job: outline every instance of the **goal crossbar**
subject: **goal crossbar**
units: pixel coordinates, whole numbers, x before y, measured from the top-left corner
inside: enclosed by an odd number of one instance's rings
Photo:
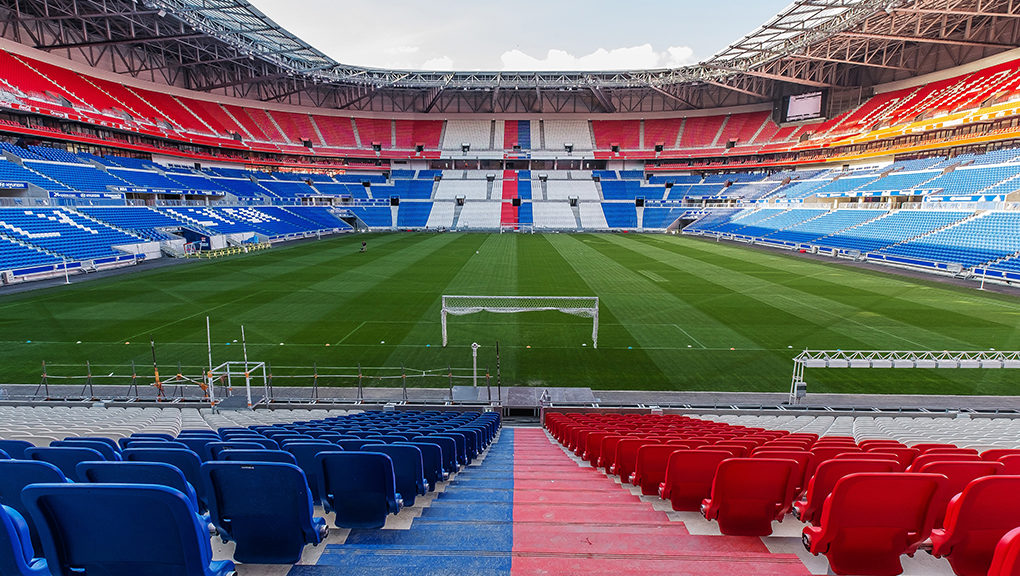
[[[442,343],[444,347],[448,344],[447,327],[448,315],[460,316],[481,312],[504,313],[513,313],[543,311],[555,311],[579,317],[592,318],[593,322],[592,337],[593,347],[597,349],[598,337],[599,298],[591,296],[520,296],[472,295],[443,295],[441,313],[442,335]]]

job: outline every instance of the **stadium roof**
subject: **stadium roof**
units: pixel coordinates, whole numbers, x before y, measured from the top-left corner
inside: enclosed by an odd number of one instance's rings
[[[860,92],[859,88],[950,67],[1018,46],[1020,5],[1010,0],[796,0],[780,14],[704,62],[682,68],[615,72],[442,72],[355,67],[339,63],[285,30],[245,0],[22,0],[0,9],[6,23],[2,34],[25,44],[135,76],[188,88],[240,97],[324,107],[390,112],[488,113],[609,112],[664,112],[769,102],[783,95],[822,88]]]

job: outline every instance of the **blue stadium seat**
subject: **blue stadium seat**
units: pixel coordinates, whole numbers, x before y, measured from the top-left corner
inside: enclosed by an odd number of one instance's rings
[[[107,443],[96,441],[70,438],[64,440],[51,442],[50,447],[81,447],[94,449],[99,452],[103,456],[105,460],[114,461],[119,461],[121,458],[119,451],[113,448]]]
[[[124,460],[130,462],[158,462],[172,465],[178,468],[197,493],[200,510],[207,510],[207,501],[201,479],[200,468],[202,461],[197,454],[189,450],[150,448],[126,449],[122,454]]]
[[[339,446],[344,450],[351,451],[355,451],[360,450],[363,445],[374,442],[372,440],[364,439],[342,439],[344,440],[339,440],[335,443]]]
[[[61,470],[66,477],[78,481],[76,467],[79,462],[90,461],[104,461],[105,459],[100,452],[92,448],[74,447],[36,447],[27,449],[25,453],[26,459],[45,462],[52,464]]]
[[[252,442],[261,445],[264,449],[271,450],[279,450],[279,443],[269,438],[259,436],[257,437],[235,438],[231,438],[231,440],[239,440],[245,442]]]
[[[143,438],[141,439],[135,439],[127,441],[124,445],[125,448],[156,448],[169,449],[190,450],[190,447],[184,443],[176,441],[168,441],[149,438]]]
[[[199,519],[198,511],[182,493],[164,486],[121,484],[38,484],[25,488],[23,496],[32,517],[40,531],[44,556],[53,576],[79,576],[83,574],[107,576],[135,576],[156,573],[160,576],[226,576],[235,570],[231,561],[213,561],[208,529]]]
[[[130,438],[141,438],[160,439],[168,441],[172,441],[175,439],[174,436],[166,433],[133,433]]]
[[[205,448],[207,444],[221,441],[218,436],[177,436],[176,442],[186,445],[191,450],[201,457],[206,453]]]
[[[253,450],[264,449],[260,443],[245,441],[222,441],[209,443],[205,445],[205,451],[203,457],[203,461],[211,461],[218,460],[218,456],[221,451],[229,449],[246,449]]]
[[[455,439],[442,436],[419,436],[411,439],[412,442],[427,442],[435,444],[441,447],[443,468],[447,474],[453,474],[459,470],[457,445]]]
[[[110,438],[94,436],[73,436],[64,438],[65,441],[88,441],[99,442],[108,445],[114,450],[118,452],[120,451],[120,447],[117,441]]]
[[[306,544],[319,544],[328,533],[328,527],[323,519],[314,517],[312,500],[303,472],[296,465],[274,462],[208,462],[202,465],[202,473],[209,499],[211,520],[225,541],[234,541],[236,546],[233,556],[235,560],[246,563],[292,564],[298,561]]]
[[[321,468],[315,457],[320,453],[333,451],[337,452],[344,451],[339,447],[330,443],[307,442],[285,443],[284,449],[292,454],[297,465],[304,471],[314,504],[322,503],[322,489]]]
[[[405,436],[388,433],[370,438],[374,443],[390,444],[396,442],[402,442],[406,440]]]
[[[361,447],[364,452],[376,452],[388,455],[393,463],[397,492],[401,494],[405,506],[413,506],[417,495],[425,495],[428,490],[428,482],[424,475],[424,469],[421,449],[415,446],[396,444],[371,444]]]
[[[443,468],[443,456],[441,447],[436,443],[424,441],[405,441],[394,445],[404,445],[415,446],[421,451],[423,467],[423,474],[428,483],[428,487],[429,491],[434,491],[437,483],[445,480],[448,476]]]
[[[151,484],[163,486],[177,490],[185,495],[198,511],[200,508],[195,488],[186,479],[180,469],[173,465],[160,462],[150,462],[140,461],[128,462],[83,462],[78,464],[76,468],[78,476],[82,482],[93,483],[122,484]]]
[[[41,551],[41,543],[36,530],[21,497],[22,490],[30,484],[68,482],[64,474],[54,465],[44,462],[24,460],[0,461],[0,504],[14,508],[25,518],[29,525],[33,545],[35,549]]]
[[[335,447],[336,449],[337,445],[327,439],[315,438],[308,436],[301,437],[287,437],[280,440],[281,449],[287,450],[287,446],[294,444],[320,444]]]
[[[468,442],[464,433],[441,432],[432,434],[428,437],[442,437],[454,439],[456,446],[457,461],[461,466],[465,466],[471,462],[467,446]]]
[[[382,528],[388,514],[397,514],[402,506],[401,496],[396,490],[393,462],[388,455],[372,452],[324,452],[316,456],[322,471],[323,506],[327,512],[335,512],[335,526],[342,528]]]
[[[296,465],[294,457],[288,452],[281,450],[244,450],[229,449],[220,451],[217,461],[236,461],[259,462],[268,462],[285,463]]]
[[[13,508],[6,506],[0,506],[0,574],[7,576],[51,576],[45,560],[34,557],[35,552],[27,523],[21,514]]]

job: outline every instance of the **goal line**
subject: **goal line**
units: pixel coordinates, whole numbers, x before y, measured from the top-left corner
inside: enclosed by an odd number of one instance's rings
[[[448,315],[461,316],[480,312],[511,313],[542,311],[555,311],[579,317],[592,318],[593,322],[592,337],[593,347],[597,349],[598,337],[599,297],[590,296],[506,296],[484,295],[479,296],[461,295],[443,295],[441,313],[442,335],[442,346],[448,346],[447,324]]]

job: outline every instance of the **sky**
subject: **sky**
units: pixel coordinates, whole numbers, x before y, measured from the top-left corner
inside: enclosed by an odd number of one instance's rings
[[[366,2],[347,2],[339,0],[250,0],[253,4],[286,29],[343,64],[390,68],[438,70],[626,70],[681,66],[705,60],[729,44],[762,25],[789,4],[789,0],[631,0],[627,2],[596,0],[566,2],[562,0],[521,0],[497,2],[489,0],[370,0]]]

